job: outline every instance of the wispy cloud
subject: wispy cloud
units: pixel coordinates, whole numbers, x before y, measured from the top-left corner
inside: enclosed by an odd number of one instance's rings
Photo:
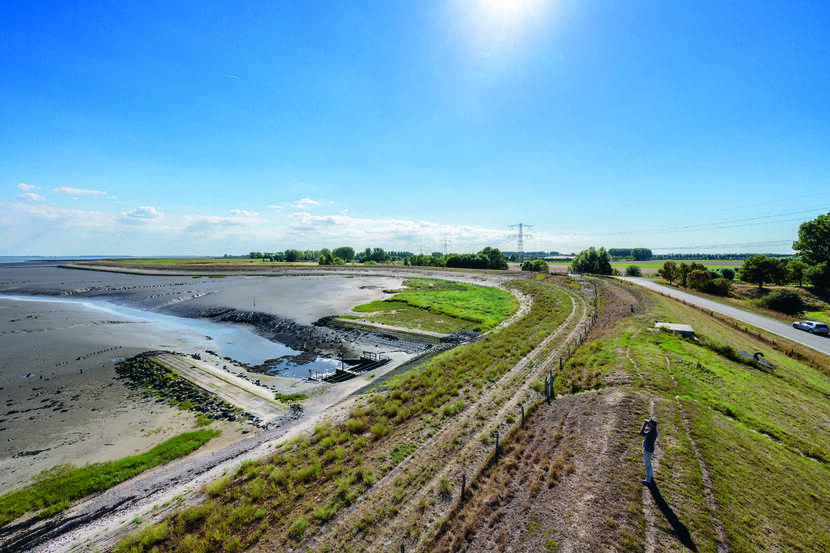
[[[163,217],[162,213],[152,206],[140,206],[128,212],[121,212],[120,219],[124,222],[130,224],[145,224]]]
[[[54,192],[61,194],[76,196],[85,196],[104,195],[107,193],[99,190],[89,189],[85,189],[70,187],[58,187],[53,189]]]
[[[36,201],[42,201],[46,199],[42,196],[33,192],[26,192],[19,195],[18,198],[23,200]]]
[[[20,182],[16,186],[17,189],[25,192],[41,188],[38,186]]]
[[[260,213],[246,210],[242,209],[231,209],[230,212],[233,215],[243,217],[258,217]]]
[[[241,78],[240,76],[233,74],[226,74],[225,77],[226,78],[234,80],[240,80]]]

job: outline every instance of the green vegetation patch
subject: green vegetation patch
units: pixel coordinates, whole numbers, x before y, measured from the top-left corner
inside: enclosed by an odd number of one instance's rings
[[[0,496],[0,527],[34,509],[41,509],[39,516],[49,516],[69,507],[71,501],[82,498],[92,493],[106,489],[126,480],[150,468],[189,454],[221,432],[208,429],[185,433],[172,438],[141,454],[106,463],[99,463],[80,468],[69,465],[60,465],[41,474],[34,483],[12,492]]]
[[[294,403],[302,401],[310,397],[306,394],[302,393],[294,393],[288,394],[279,393],[275,394],[275,400],[285,403]]]
[[[355,307],[354,312],[375,314],[371,320],[387,324],[411,328],[415,327],[442,332],[450,332],[468,329],[483,331],[492,328],[515,312],[518,307],[516,299],[509,293],[497,288],[425,278],[412,278],[405,281],[406,290],[385,301],[377,301]]]

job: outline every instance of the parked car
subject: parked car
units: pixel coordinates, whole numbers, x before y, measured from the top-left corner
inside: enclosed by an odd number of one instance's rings
[[[809,332],[812,334],[823,334],[825,335],[830,334],[830,328],[827,324],[819,322],[811,321],[802,321],[793,323],[793,328]]]

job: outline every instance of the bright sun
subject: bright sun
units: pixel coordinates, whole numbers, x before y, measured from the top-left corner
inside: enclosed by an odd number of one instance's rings
[[[463,21],[469,26],[475,48],[493,55],[496,51],[511,50],[539,25],[544,18],[546,10],[550,7],[551,0],[456,0]]]

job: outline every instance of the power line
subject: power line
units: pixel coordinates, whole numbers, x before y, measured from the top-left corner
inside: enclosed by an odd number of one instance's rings
[[[529,229],[533,228],[533,225],[528,225],[520,222],[520,223],[508,226],[512,229],[518,228],[518,232],[507,236],[509,239],[516,238],[517,240],[517,249],[520,263],[523,259],[523,242],[524,238],[532,238],[532,235],[524,232],[525,229]]]
[[[710,230],[720,230],[730,228],[738,228],[771,223],[779,223],[799,221],[803,218],[799,218],[774,220],[779,218],[810,213],[830,211],[830,208],[813,208],[815,209],[804,210],[754,217],[721,221],[692,225],[688,225],[676,227],[668,227],[639,230],[607,232],[603,233],[591,233],[579,234],[585,236],[618,236],[636,234],[645,234],[687,232]]]
[[[792,244],[793,240],[779,240],[777,241],[770,241],[748,242],[739,243],[717,244],[686,246],[669,246],[653,247],[652,250],[680,250],[703,249],[729,248],[746,247],[768,247],[788,244]]]

